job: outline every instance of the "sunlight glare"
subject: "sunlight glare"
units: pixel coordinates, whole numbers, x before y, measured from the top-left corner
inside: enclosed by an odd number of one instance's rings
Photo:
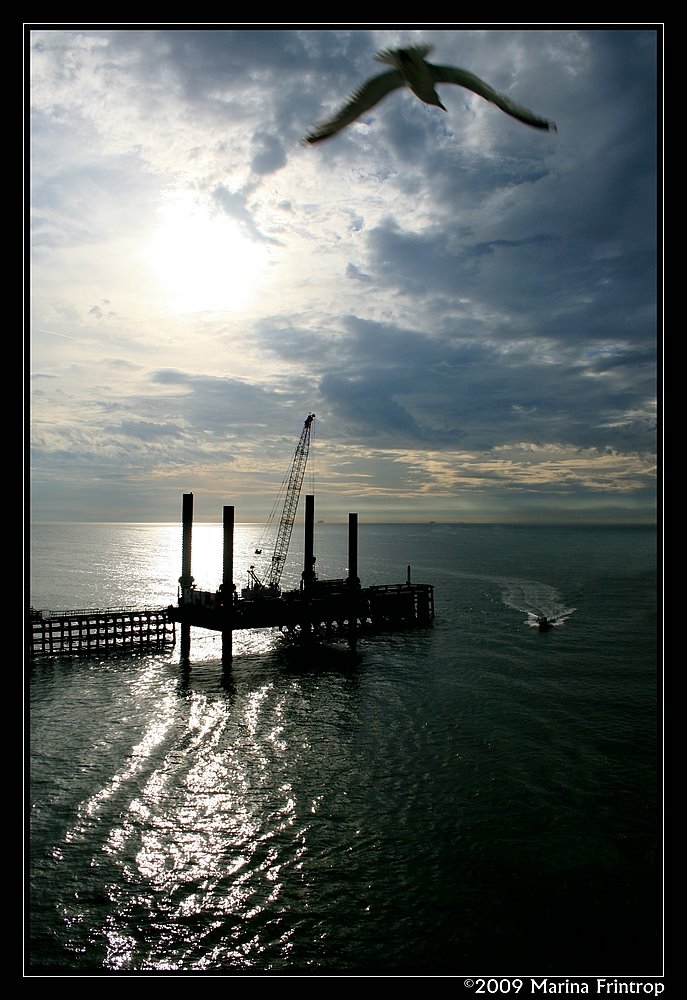
[[[156,276],[171,311],[190,312],[221,310],[236,311],[246,306],[258,288],[267,264],[267,252],[265,248],[246,238],[235,221],[223,215],[213,214],[189,195],[177,195],[160,208],[158,225],[143,252],[144,260]]]

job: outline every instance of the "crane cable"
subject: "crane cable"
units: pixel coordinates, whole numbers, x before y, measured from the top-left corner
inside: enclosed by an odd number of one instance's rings
[[[292,463],[283,480],[266,525],[255,549],[255,554],[260,555],[268,537],[272,532],[278,508],[282,506],[282,510],[274,552],[269,573],[269,588],[277,588],[284,568],[284,562],[289,545],[303,480],[309,456],[312,425],[315,414],[310,412],[304,424]],[[252,576],[259,586],[263,585],[251,566]]]
[[[309,459],[309,479],[310,493],[315,497],[316,475],[315,461],[316,453],[315,445],[316,429],[315,420],[312,422],[311,429]],[[313,527],[313,555],[315,558],[315,564],[316,566],[317,548],[317,534]]]
[[[274,529],[273,528],[277,513],[283,505],[283,500],[287,485],[288,480],[290,473],[290,468],[285,474],[280,487],[276,495],[271,511],[265,524],[255,548],[255,554],[258,555],[262,554],[262,550],[267,546]]]

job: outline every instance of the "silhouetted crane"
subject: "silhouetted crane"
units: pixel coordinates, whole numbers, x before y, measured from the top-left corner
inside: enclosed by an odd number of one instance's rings
[[[289,546],[309,452],[311,428],[315,414],[311,413],[306,419],[295,452],[286,488],[284,502],[268,577],[266,582],[261,581],[257,575],[254,566],[250,567],[251,590],[255,593],[264,593],[277,596],[280,592],[279,586]],[[255,551],[259,555],[263,550],[259,546]]]

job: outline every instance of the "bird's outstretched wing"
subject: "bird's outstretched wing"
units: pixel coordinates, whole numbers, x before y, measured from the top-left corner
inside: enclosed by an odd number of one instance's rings
[[[333,135],[354,121],[376,104],[392,91],[405,85],[401,74],[396,70],[391,70],[370,79],[353,93],[346,104],[331,118],[315,126],[304,138],[304,142],[311,143],[318,142]]]
[[[507,114],[526,124],[539,129],[545,129],[551,132],[557,132],[556,125],[552,122],[540,117],[509,99],[506,95],[499,93],[471,72],[457,67],[428,64],[432,71],[436,83],[453,83],[464,87],[472,91],[498,107]]]
[[[433,51],[434,46],[430,44],[424,43],[402,49],[386,49],[379,52],[374,57],[377,61],[398,67],[401,53],[405,53],[407,56],[422,60]]]

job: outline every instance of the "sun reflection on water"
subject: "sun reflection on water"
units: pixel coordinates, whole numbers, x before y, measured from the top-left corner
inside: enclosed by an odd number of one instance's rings
[[[216,968],[218,963],[250,968],[268,948],[286,956],[291,944],[284,916],[292,905],[285,887],[301,882],[311,827],[325,797],[308,795],[302,806],[297,762],[314,749],[300,726],[296,743],[290,737],[294,712],[310,712],[298,679],[246,672],[247,684],[235,679],[229,695],[221,676],[205,668],[192,670],[180,698],[178,670],[170,675],[170,661],[160,661],[119,677],[119,686],[112,689],[111,718],[123,721],[120,741],[93,744],[104,764],[109,754],[114,766],[104,773],[98,788],[82,801],[54,859],[67,873],[75,844],[88,845],[92,867],[106,892],[101,901],[74,893],[63,922],[72,928],[69,947],[75,954],[86,937],[101,950],[103,967],[115,970],[133,969]],[[129,733],[132,737],[122,761],[119,749]]]
[[[102,848],[120,871],[121,880],[111,885],[111,903],[123,919],[136,898],[136,907],[162,921],[178,955],[187,954],[178,964],[200,965],[192,959],[203,940],[204,963],[213,966],[212,950],[208,948],[208,935],[221,934],[222,942],[214,952],[225,960],[249,967],[252,955],[264,947],[260,934],[232,943],[232,935],[243,934],[252,921],[261,921],[267,908],[274,909],[282,892],[284,867],[296,864],[305,847],[303,832],[297,839],[299,848],[294,852],[292,839],[286,855],[284,834],[296,823],[298,799],[291,780],[284,780],[283,759],[289,746],[284,738],[283,701],[270,681],[245,694],[239,713],[230,719],[228,701],[196,692],[185,705],[184,728],[177,726],[174,744],[161,745],[173,721],[172,700],[163,701],[160,719],[133,750],[129,767],[114,777],[89,803],[90,812],[124,786],[144,760],[158,747],[153,768],[134,791]],[[131,937],[108,923],[103,929],[109,968],[126,968],[135,959]],[[163,968],[159,957],[173,948],[159,941],[160,956],[148,955],[149,967]]]
[[[113,775],[105,786],[87,800],[78,810],[81,821],[72,830],[67,832],[64,840],[70,841],[83,826],[96,817],[108,800],[115,796],[120,788],[125,789],[136,775],[144,769],[149,758],[165,739],[174,724],[174,709],[176,700],[171,693],[161,702],[158,719],[150,725],[142,740],[132,748],[127,765],[119,772]]]

